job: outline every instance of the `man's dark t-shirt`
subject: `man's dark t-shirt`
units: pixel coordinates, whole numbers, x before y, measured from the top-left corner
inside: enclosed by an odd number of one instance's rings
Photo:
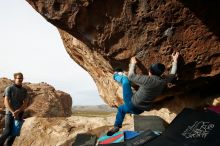
[[[27,90],[25,88],[16,86],[14,83],[13,85],[9,86],[5,89],[4,95],[3,95],[4,97],[7,96],[10,103],[13,109],[15,110],[19,109],[22,105],[24,101],[27,97]],[[6,114],[11,114],[11,111],[10,113],[9,109],[6,108]]]

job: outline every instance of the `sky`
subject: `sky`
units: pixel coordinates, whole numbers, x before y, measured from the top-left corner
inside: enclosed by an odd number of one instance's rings
[[[13,80],[13,73],[18,72],[22,72],[24,75],[24,82],[38,83],[45,82],[55,87],[56,89],[69,93],[72,97],[73,105],[99,105],[104,103],[99,94],[96,86],[93,80],[89,74],[71,59],[65,49],[57,29],[53,25],[48,22],[39,14],[24,0],[2,0],[0,7],[0,77],[5,77]]]

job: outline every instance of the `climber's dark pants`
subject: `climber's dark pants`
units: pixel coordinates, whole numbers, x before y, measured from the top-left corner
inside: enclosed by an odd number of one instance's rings
[[[115,122],[114,126],[116,127],[120,127],[121,129],[123,121],[126,114],[127,113],[136,114],[140,114],[145,111],[143,111],[138,109],[134,107],[131,101],[132,95],[133,95],[130,82],[128,79],[128,77],[123,75],[115,74],[114,77],[114,79],[122,85],[123,92],[123,96],[124,104],[119,106],[117,113]]]

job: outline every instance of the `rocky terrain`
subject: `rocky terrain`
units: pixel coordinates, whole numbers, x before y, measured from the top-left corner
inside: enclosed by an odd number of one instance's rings
[[[112,112],[116,112],[118,110],[115,108],[113,108],[107,105],[93,105],[95,106],[91,105],[89,106],[73,106],[72,110],[73,112],[82,111],[89,112],[87,111],[96,112],[110,112],[108,113]]]
[[[159,98],[167,98],[157,103],[153,110],[143,114],[148,114],[159,115],[169,123],[184,107],[198,108],[202,108],[207,105],[220,104],[220,27],[220,8],[220,1],[196,0],[192,1],[188,0],[85,0],[26,0],[30,5],[50,23],[57,27],[66,50],[70,57],[89,73],[94,80],[98,88],[100,96],[109,106],[122,104],[121,92],[121,87],[112,79],[113,71],[117,66],[127,71],[130,58],[135,55],[139,61],[137,65],[137,73],[142,74],[147,74],[149,65],[156,62],[163,62],[167,67],[165,73],[168,74],[171,67],[171,57],[172,52],[180,51],[181,57],[179,58],[177,79],[173,83],[169,85],[169,89]],[[88,123],[93,123],[93,120],[89,118],[74,117],[62,118],[59,116],[69,116],[71,112],[71,100],[68,94],[58,91],[46,84],[42,83],[38,85],[24,84],[30,89],[33,101],[28,112],[30,116],[43,116],[44,118],[33,117],[26,120],[27,121],[22,129],[22,135],[16,140],[15,145],[44,145],[46,141],[54,145],[69,145],[73,139],[75,134],[79,132],[87,132],[92,129],[104,126],[104,130],[105,125],[113,124],[114,116],[106,117],[98,117],[93,119],[98,121],[103,121],[100,125],[93,124],[88,126]],[[2,90],[9,81],[3,79]],[[31,133],[30,140],[26,139],[27,134]],[[83,128],[77,129],[76,125]],[[134,85],[134,89],[138,88]],[[55,119],[51,117],[59,117]],[[25,132],[29,130],[32,132]]]
[[[70,146],[74,142],[75,138],[78,133],[89,133],[94,134],[98,136],[105,133],[108,129],[112,128],[112,124],[114,123],[114,118],[115,116],[110,109],[107,111],[111,111],[111,114],[107,114],[107,116],[94,116],[90,117],[80,116],[74,116],[72,113],[72,99],[70,95],[61,91],[55,90],[55,88],[50,85],[46,83],[34,83],[36,84],[28,83],[24,83],[23,85],[28,91],[28,95],[31,99],[28,107],[25,112],[25,121],[22,127],[21,134],[19,137],[17,137],[13,145],[16,146],[43,146],[41,145],[52,146],[56,145],[59,146]],[[91,111],[100,111],[108,113],[104,110],[107,106],[99,105],[101,106],[94,106],[90,107],[84,106],[73,108],[73,110],[80,111],[88,112],[88,116]],[[13,81],[6,78],[0,78],[0,94],[3,95],[4,89],[9,85],[13,84]],[[125,122],[125,129],[133,129],[132,118],[128,116]],[[3,114],[0,114],[1,122],[0,128],[2,129],[4,126],[4,112],[0,112]],[[3,111],[4,108],[3,101],[3,97],[1,97],[0,107]]]
[[[16,146],[72,146],[73,141],[74,143],[75,138],[78,133],[88,133],[99,136],[104,133],[111,128],[112,128],[112,124],[114,121],[114,115],[110,115],[112,116],[104,117],[93,117],[91,118],[79,116],[73,116],[65,118],[58,117],[54,118],[40,118],[34,117],[26,119],[21,131],[21,136],[17,137],[13,145]],[[133,123],[131,117],[127,117],[125,121],[125,124],[124,129],[128,129],[132,130],[133,126],[131,123]]]
[[[28,96],[32,99],[25,113],[26,117],[23,125],[21,131],[21,135],[17,137],[13,145],[16,146],[39,146],[43,145],[50,146],[71,146],[75,140],[77,133],[88,133],[93,134],[99,136],[106,133],[113,125],[115,118],[115,109],[111,109],[108,105],[88,106],[76,106],[72,109],[73,111],[72,115],[70,110],[72,107],[71,101],[71,97],[66,93],[59,91],[55,90],[52,86],[45,83],[34,84],[28,83],[24,83],[24,87],[28,89]],[[148,112],[143,113],[143,115],[157,115],[169,122],[176,116],[175,112],[170,111],[168,108],[159,108],[159,105],[158,108]],[[168,103],[162,103],[170,106],[169,108],[180,112],[179,106],[186,106],[180,104],[180,100],[188,99],[184,97],[177,97],[174,99],[170,99],[166,101]],[[131,115],[127,115],[122,130],[133,130],[134,126],[133,119]],[[0,92],[2,93],[5,87],[12,83],[12,80],[1,78],[0,81]],[[215,98],[217,99],[207,100],[206,102],[212,104],[220,104],[220,98]],[[188,100],[188,105],[194,106],[198,99],[193,96],[189,98],[194,98],[194,102]],[[87,114],[78,115],[73,114],[77,111],[82,111]],[[99,115],[96,113],[101,111],[103,113]],[[52,107],[50,108],[46,108],[43,106]],[[171,105],[169,100],[173,101]],[[4,108],[1,104],[0,108]],[[63,107],[60,105],[66,105]],[[1,119],[2,123],[4,119]],[[3,126],[1,124],[1,129]],[[202,104],[204,101],[201,101]]]
[[[16,146],[43,146],[41,145],[50,146],[71,146],[74,141],[77,134],[80,133],[90,133],[99,136],[104,133],[111,128],[115,118],[115,114],[108,114],[108,112],[113,113],[111,112],[115,111],[106,105],[92,106],[78,106],[73,109],[73,111],[83,111],[88,113],[100,111],[106,113],[106,116],[94,116],[90,117],[80,116],[75,116],[72,114],[72,100],[70,95],[61,91],[57,91],[54,87],[46,83],[24,83],[24,87],[28,90],[28,95],[31,99],[29,105],[29,106],[25,112],[25,121],[21,131],[21,136],[17,137],[13,145]],[[0,78],[0,94],[2,95],[5,89],[8,85],[13,84],[13,81],[6,78]],[[132,117],[128,116],[125,121],[124,129],[132,129],[133,127]],[[0,128],[2,129],[4,125],[4,115],[1,114],[1,123]],[[3,102],[3,97],[1,97],[0,106],[1,109],[4,109]]]

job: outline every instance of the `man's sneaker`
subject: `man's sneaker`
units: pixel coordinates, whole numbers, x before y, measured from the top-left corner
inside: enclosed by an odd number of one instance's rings
[[[115,127],[113,128],[107,132],[107,136],[112,136],[114,133],[118,132],[120,128],[119,127]]]
[[[124,73],[122,72],[116,72],[120,75],[124,75]]]
[[[115,72],[123,72],[123,69],[119,68],[115,68],[114,71]]]

